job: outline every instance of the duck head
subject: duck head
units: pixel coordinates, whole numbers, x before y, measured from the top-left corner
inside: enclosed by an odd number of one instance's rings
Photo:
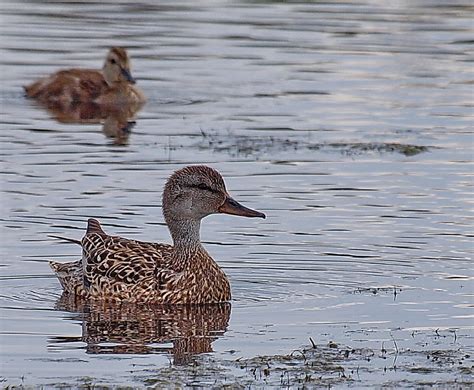
[[[109,51],[103,66],[103,74],[106,82],[110,87],[116,83],[120,83],[127,82],[125,83],[135,84],[135,80],[131,74],[130,62],[127,53],[125,49],[120,47],[113,47]]]
[[[232,198],[227,192],[223,178],[217,171],[207,166],[197,165],[199,166],[188,166],[173,173],[167,181],[163,194],[163,212],[166,222],[169,227],[175,243],[185,237],[199,240],[199,228],[201,219],[211,214],[221,213],[249,217],[256,217],[265,218],[265,214],[242,205]]]

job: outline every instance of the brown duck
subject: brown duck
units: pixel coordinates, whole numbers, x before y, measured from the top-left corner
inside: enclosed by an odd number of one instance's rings
[[[206,166],[188,166],[173,173],[166,183],[163,194],[163,214],[173,240],[173,245],[144,242],[108,235],[102,229],[98,221],[89,218],[86,234],[81,241],[69,240],[79,243],[82,247],[82,260],[63,264],[50,261],[50,266],[56,274],[65,292],[87,298],[130,302],[180,304],[195,304],[224,302],[230,300],[231,296],[229,281],[224,273],[200,243],[200,224],[202,219],[210,214],[221,213],[251,217],[265,218],[265,214],[245,207],[230,197],[226,189],[222,176],[215,170]]]
[[[80,69],[73,69],[61,70],[49,76],[24,87],[27,96],[35,99],[44,104],[59,102],[63,104],[77,103],[118,104],[143,103],[145,98],[142,92],[133,85],[135,81],[131,74],[130,61],[125,48],[114,47],[109,50],[102,70]]]

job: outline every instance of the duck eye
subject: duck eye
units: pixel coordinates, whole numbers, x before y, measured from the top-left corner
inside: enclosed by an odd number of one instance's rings
[[[112,64],[116,64],[116,60],[112,58],[112,60],[111,58],[109,62]]]
[[[211,191],[209,192],[214,192],[214,190],[207,185],[203,183],[201,183],[197,185],[197,189],[198,188],[202,190]]]

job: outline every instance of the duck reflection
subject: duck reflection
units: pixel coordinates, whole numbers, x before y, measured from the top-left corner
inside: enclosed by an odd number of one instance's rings
[[[54,102],[38,103],[42,108],[46,109],[51,116],[60,123],[73,124],[101,124],[104,135],[113,140],[113,144],[118,145],[126,145],[132,129],[136,123],[135,116],[142,107],[144,103],[130,103],[118,105],[114,104],[107,105],[90,102],[75,102],[67,103],[56,101]]]
[[[142,305],[120,304],[105,302],[92,302],[78,299],[68,294],[63,294],[56,304],[56,309],[75,313],[75,318],[82,321],[82,334],[81,341],[86,343],[86,352],[92,354],[142,354],[167,352],[173,354],[173,364],[187,364],[195,354],[212,352],[212,342],[226,332],[231,312],[231,305],[227,303],[204,305]],[[70,341],[70,339],[57,338],[52,341],[58,343]]]

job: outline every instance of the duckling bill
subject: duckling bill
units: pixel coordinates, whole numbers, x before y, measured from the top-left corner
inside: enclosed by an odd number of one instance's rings
[[[49,76],[24,87],[27,96],[35,99],[44,104],[56,102],[69,103],[125,104],[144,103],[145,98],[142,92],[134,86],[136,82],[132,75],[130,62],[126,49],[119,47],[112,47],[107,54],[102,70],[82,69],[74,69],[61,70]]]
[[[97,220],[89,219],[86,232],[81,241],[77,241],[82,247],[82,259],[75,262],[65,263],[50,262],[50,266],[56,274],[65,292],[80,297],[111,301],[168,304],[197,304],[226,302],[231,299],[230,284],[225,274],[200,243],[200,224],[202,219],[208,215],[220,213],[249,217],[265,218],[265,214],[241,205],[228,194],[222,176],[215,170],[206,166],[188,166],[173,173],[166,183],[163,194],[163,214],[173,240],[173,245],[145,242],[107,235]]]

